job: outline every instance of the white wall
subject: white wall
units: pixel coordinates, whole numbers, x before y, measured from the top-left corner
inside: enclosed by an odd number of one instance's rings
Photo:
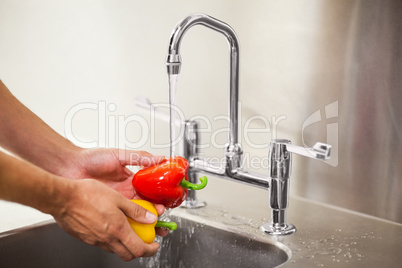
[[[210,14],[232,25],[241,40],[241,89],[242,113],[245,120],[256,113],[269,119],[273,116],[286,115],[288,109],[292,109],[304,86],[295,81],[307,79],[310,71],[302,62],[312,57],[313,50],[310,45],[314,40],[314,26],[318,19],[316,15],[316,4],[296,6],[294,12],[280,13],[287,7],[286,3],[272,5],[279,11],[271,14],[271,23],[267,24],[264,18],[268,15],[269,7],[261,0],[251,5],[241,1],[204,1],[200,5],[184,1],[77,1],[0,1],[0,72],[2,80],[18,98],[60,133],[65,135],[65,118],[76,105],[88,102],[96,104],[103,100],[106,106],[112,103],[116,105],[116,111],[106,110],[106,117],[128,116],[139,111],[133,104],[134,98],[139,95],[147,96],[154,102],[168,102],[167,77],[164,64],[170,32],[179,20],[192,12],[202,12]],[[228,62],[227,44],[223,36],[202,27],[195,27],[186,36],[182,46],[183,66],[179,79],[178,104],[188,116],[200,114],[208,116],[212,120],[215,115],[227,115]],[[100,134],[99,146],[114,146],[119,138],[103,137],[106,129],[101,125],[98,131],[98,111],[88,110],[76,112],[71,129],[79,141],[97,141]],[[127,125],[128,139],[133,142],[140,141],[141,135],[137,130],[140,124],[133,122]],[[167,142],[166,135],[158,133],[155,142],[159,144]],[[286,129],[292,128],[292,118],[288,117],[286,123],[280,123]],[[285,98],[290,107],[285,107],[274,99]],[[302,16],[307,18],[307,24],[301,25],[297,22]],[[292,90],[291,95],[277,93]],[[157,122],[161,129],[164,133],[164,124]],[[225,126],[224,119],[215,123]],[[145,146],[152,151],[150,140]],[[221,135],[220,143],[224,143],[225,135]],[[265,135],[265,142],[269,142],[269,136]],[[294,48],[293,43],[303,44]],[[229,10],[228,5],[236,6]],[[284,14],[287,19],[284,25]],[[103,109],[100,103],[99,112]]]

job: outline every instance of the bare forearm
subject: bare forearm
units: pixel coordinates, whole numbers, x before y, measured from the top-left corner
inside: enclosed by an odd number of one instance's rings
[[[45,213],[54,214],[60,213],[63,208],[63,201],[68,199],[67,195],[71,192],[73,185],[72,181],[59,177],[37,167],[27,162],[1,152],[0,153],[0,199],[18,203],[33,207]]]
[[[29,163],[4,153],[0,151],[0,199],[16,202],[33,207],[45,213],[51,214],[59,225],[70,234],[89,244],[98,246],[107,251],[117,253],[123,260],[130,260],[137,257],[154,255],[160,246],[156,243],[146,244],[133,232],[127,220],[127,216],[141,223],[150,224],[156,221],[157,217],[140,206],[135,204],[107,186],[95,180],[69,180],[49,173]]]
[[[0,134],[0,146],[26,160],[55,174],[63,174],[58,169],[68,163],[74,155],[79,149],[66,139],[53,130],[43,121],[15,98],[0,80],[0,123],[2,127]]]

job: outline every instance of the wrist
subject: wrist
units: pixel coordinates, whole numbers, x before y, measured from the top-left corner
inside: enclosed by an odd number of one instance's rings
[[[76,187],[76,182],[72,180],[67,179],[63,177],[53,176],[49,182],[49,188],[47,192],[44,196],[46,196],[46,200],[42,203],[38,209],[45,213],[50,214],[55,217],[64,214],[66,210],[68,204],[71,200]]]
[[[80,161],[81,156],[85,150],[85,149],[76,146],[72,144],[70,146],[66,146],[57,157],[58,159],[54,161],[55,165],[54,168],[51,172],[57,175],[67,178],[74,178],[79,176],[80,170],[80,165],[81,159]]]

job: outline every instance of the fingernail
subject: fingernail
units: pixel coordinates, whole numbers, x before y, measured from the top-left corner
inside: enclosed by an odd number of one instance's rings
[[[145,217],[146,215],[146,217],[149,221],[154,222],[157,220],[157,216],[154,214],[148,211],[147,210]]]

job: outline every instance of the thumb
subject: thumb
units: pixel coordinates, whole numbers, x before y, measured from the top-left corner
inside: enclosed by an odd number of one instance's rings
[[[129,200],[130,199],[123,198],[122,203],[120,207],[127,217],[128,217],[135,221],[140,223],[149,224],[153,223],[157,221],[157,217],[156,215],[137,204]]]
[[[162,162],[167,159],[163,156],[157,155],[153,155],[145,151],[124,150],[120,149],[115,149],[118,151],[115,151],[116,154],[119,160],[122,165],[128,165],[143,166],[147,167],[150,166],[155,165]]]

